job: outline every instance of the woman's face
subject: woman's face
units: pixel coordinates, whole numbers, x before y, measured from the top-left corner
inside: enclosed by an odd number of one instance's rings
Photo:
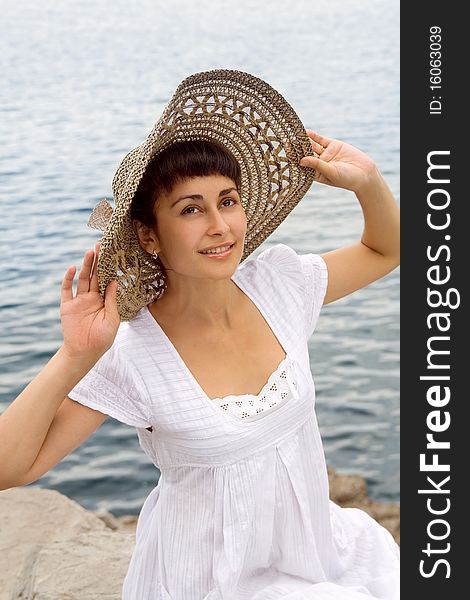
[[[170,194],[160,195],[154,209],[157,221],[156,233],[158,237],[155,248],[164,266],[180,274],[195,277],[222,278],[230,277],[236,269],[241,260],[247,226],[246,216],[234,181],[227,177],[218,174],[209,176],[191,178],[175,185]],[[228,250],[217,254],[202,252],[215,246],[231,246]]]

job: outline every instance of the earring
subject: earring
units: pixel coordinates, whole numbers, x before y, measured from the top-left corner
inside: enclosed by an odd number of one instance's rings
[[[158,259],[158,254],[155,249],[154,251],[153,249],[153,253],[152,254],[155,259]]]

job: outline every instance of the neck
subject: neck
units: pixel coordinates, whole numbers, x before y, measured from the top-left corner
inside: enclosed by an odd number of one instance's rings
[[[166,321],[177,319],[180,324],[187,323],[192,327],[208,329],[227,330],[233,326],[243,293],[233,281],[229,278],[219,280],[199,278],[179,278],[175,281],[169,280],[167,289],[161,299],[153,303],[152,308],[157,316],[162,316]]]

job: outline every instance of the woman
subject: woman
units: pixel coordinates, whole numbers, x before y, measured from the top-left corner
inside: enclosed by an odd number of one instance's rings
[[[304,130],[290,105],[262,80],[237,71],[217,70],[184,79],[148,139],[124,158],[112,182],[116,209],[102,202],[95,207],[89,224],[104,229],[102,241],[85,254],[74,297],[72,287],[76,268],[68,268],[62,284],[61,314],[64,342],[57,353],[0,418],[2,489],[33,482],[84,441],[109,415],[137,428],[141,446],[161,471],[160,480],[145,502],[139,518],[135,548],[122,591],[126,600],[305,599],[398,599],[398,548],[390,534],[363,511],[340,508],[329,500],[326,466],[314,410],[315,394],[307,346],[322,306],[352,293],[392,271],[399,263],[399,210],[388,187],[372,161],[356,147]],[[298,253],[281,243],[245,262],[245,258],[275,229],[315,181],[354,191],[364,213],[364,230],[360,242],[320,255]]]

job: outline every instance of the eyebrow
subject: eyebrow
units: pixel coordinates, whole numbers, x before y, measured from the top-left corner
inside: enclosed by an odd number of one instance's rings
[[[203,196],[199,194],[192,194],[194,195],[189,195],[180,197],[173,202],[170,208],[173,208],[176,204],[182,200],[187,199],[199,200],[200,201],[204,200]],[[224,195],[228,194],[232,191],[236,191],[238,193],[237,189],[233,187],[222,190],[219,194],[219,198]]]

